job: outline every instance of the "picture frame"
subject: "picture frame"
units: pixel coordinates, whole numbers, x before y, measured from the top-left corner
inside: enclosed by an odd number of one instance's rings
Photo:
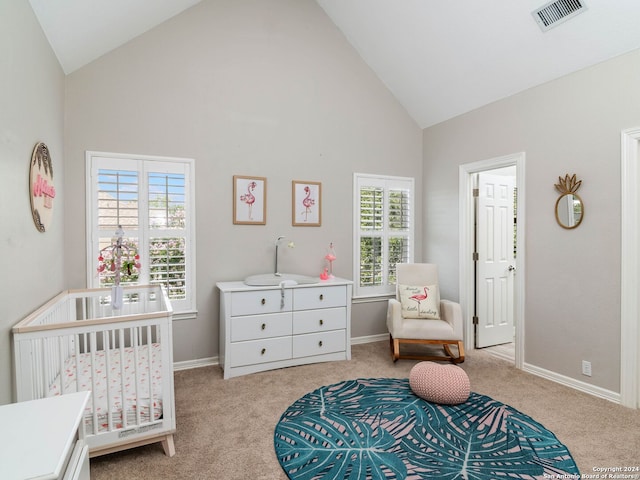
[[[266,177],[233,175],[233,224],[240,225],[266,225],[266,193],[267,181]]]
[[[321,226],[322,196],[322,187],[321,182],[294,180],[292,182],[292,226]]]

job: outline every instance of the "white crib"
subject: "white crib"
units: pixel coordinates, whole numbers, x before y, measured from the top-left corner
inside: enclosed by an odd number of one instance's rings
[[[176,428],[173,373],[172,320],[172,307],[164,289],[158,286],[124,287],[123,306],[116,311],[111,306],[111,289],[70,290],[62,292],[13,327],[17,401],[24,401],[86,390],[91,390],[92,394],[85,411],[84,424],[86,439],[92,457],[125,449],[161,441],[166,455],[171,456],[175,453],[173,437]]]

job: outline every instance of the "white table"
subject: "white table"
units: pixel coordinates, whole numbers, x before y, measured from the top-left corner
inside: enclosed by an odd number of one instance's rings
[[[0,478],[8,480],[39,479],[37,480],[60,479],[89,480],[89,465],[88,448],[83,440],[84,434],[81,424],[84,410],[90,394],[86,391],[49,398],[22,402],[0,406],[0,422],[2,434],[0,438]]]

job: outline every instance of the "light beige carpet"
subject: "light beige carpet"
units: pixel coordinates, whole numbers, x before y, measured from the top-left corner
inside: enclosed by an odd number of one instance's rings
[[[352,360],[288,368],[223,380],[220,367],[208,367],[176,372],[175,377],[177,428],[175,439],[176,455],[170,458],[164,456],[161,446],[157,444],[91,459],[91,476],[93,480],[118,479],[153,479],[272,480],[287,479],[275,456],[273,444],[274,427],[287,407],[304,394],[322,386],[348,379],[385,377],[406,378],[416,361],[401,360],[394,364],[390,358],[388,341],[353,346]],[[517,370],[507,362],[480,351],[473,351],[461,365],[468,373],[473,391],[490,396],[529,415],[553,432],[569,448],[582,474],[595,473],[593,468],[640,466],[640,413]]]

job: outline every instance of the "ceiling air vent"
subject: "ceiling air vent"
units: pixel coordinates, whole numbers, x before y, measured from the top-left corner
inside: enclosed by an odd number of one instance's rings
[[[546,31],[566,21],[583,12],[587,9],[584,0],[555,0],[535,10],[532,14],[542,31]]]

